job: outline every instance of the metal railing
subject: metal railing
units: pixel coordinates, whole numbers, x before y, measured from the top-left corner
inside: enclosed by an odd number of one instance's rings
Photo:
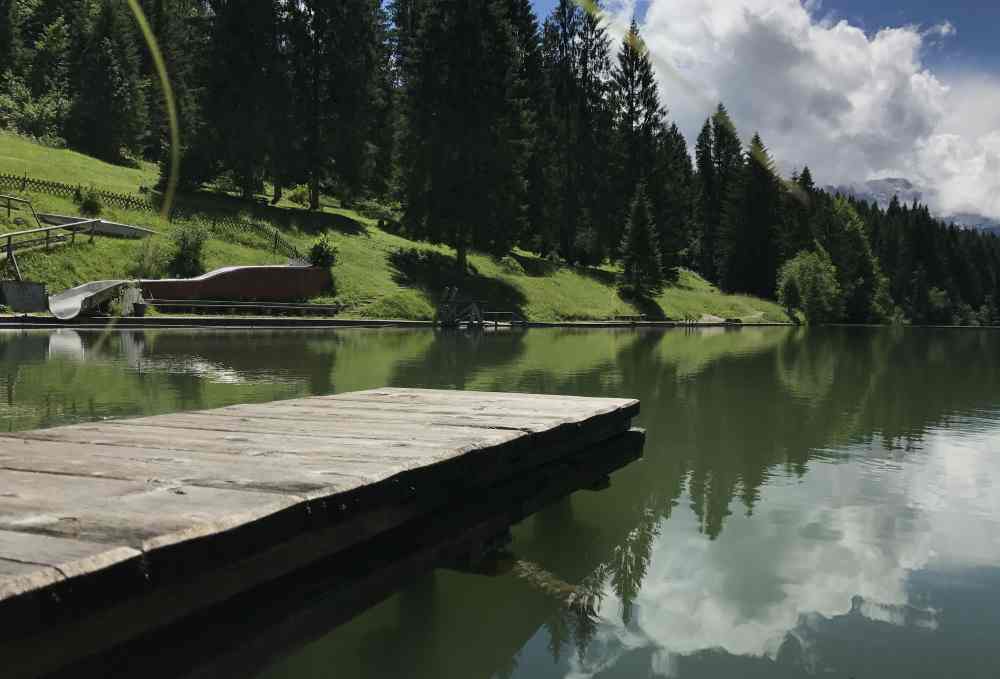
[[[23,208],[15,206],[26,206],[31,213],[36,223],[42,226],[42,224],[32,205],[31,201],[13,196],[7,195],[0,195],[0,209],[6,209],[8,219],[11,219],[13,211],[19,211]]]

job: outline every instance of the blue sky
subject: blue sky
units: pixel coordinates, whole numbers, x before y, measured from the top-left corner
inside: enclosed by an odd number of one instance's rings
[[[822,16],[831,14],[839,19],[845,19],[869,32],[873,32],[883,27],[916,24],[930,26],[949,21],[957,30],[957,35],[938,46],[928,48],[924,56],[928,66],[943,69],[971,68],[1000,71],[1000,0],[953,0],[946,2],[939,0],[823,0],[815,14]],[[546,17],[559,0],[532,0],[541,18]],[[648,0],[637,0],[640,7],[648,4]],[[656,0],[669,5],[670,0]],[[731,2],[734,0],[718,0],[722,2]]]

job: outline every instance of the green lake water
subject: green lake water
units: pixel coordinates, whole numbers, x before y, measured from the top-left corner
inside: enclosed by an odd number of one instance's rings
[[[614,475],[609,490],[577,493],[514,527],[511,549],[519,562],[512,572],[491,578],[441,570],[425,575],[360,616],[308,643],[277,649],[259,675],[270,678],[371,677],[481,678],[498,677],[836,677],[841,678],[1000,677],[1000,332],[987,330],[746,328],[666,331],[544,330],[474,334],[384,330],[301,332],[0,332],[0,427],[10,432],[76,422],[356,390],[387,385],[635,397],[643,402],[638,424],[649,431],[643,459]],[[592,604],[592,612],[565,604],[567,592]]]

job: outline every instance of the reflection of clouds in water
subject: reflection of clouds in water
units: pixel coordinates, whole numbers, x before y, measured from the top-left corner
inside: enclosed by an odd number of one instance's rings
[[[585,659],[569,658],[570,677],[591,677],[640,645],[652,649],[650,671],[656,676],[675,676],[678,657],[716,648],[732,654],[790,661],[806,669],[822,666],[814,647],[825,619],[856,614],[872,621],[930,631],[938,630],[940,610],[912,599],[908,586],[910,572],[931,568],[995,566],[1000,558],[1000,503],[993,480],[1000,476],[1000,461],[995,454],[1000,438],[994,420],[994,433],[969,439],[941,431],[929,431],[922,450],[900,460],[890,459],[883,449],[849,448],[850,464],[815,463],[805,479],[774,480],[755,518],[732,516],[733,525],[714,543],[698,534],[696,517],[680,512],[662,524],[646,579],[636,600],[637,616],[627,631],[617,618],[618,606],[609,592],[594,643]]]

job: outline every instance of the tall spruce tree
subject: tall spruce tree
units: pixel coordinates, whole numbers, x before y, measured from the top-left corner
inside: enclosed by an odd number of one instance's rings
[[[612,236],[616,231],[615,224],[622,211],[618,206],[622,199],[616,195],[614,184],[607,180],[607,169],[611,164],[613,141],[613,108],[610,100],[611,78],[611,41],[601,19],[601,0],[594,0],[593,8],[598,11],[584,12],[580,23],[577,46],[578,126],[573,155],[578,174],[577,185],[580,197],[581,223],[577,233],[577,250],[587,263],[598,263],[619,245]]]
[[[724,250],[723,285],[727,290],[750,293],[758,296],[774,298],[776,278],[779,263],[777,234],[781,218],[782,196],[782,185],[774,169],[774,164],[759,135],[755,134],[747,151],[742,172],[730,187],[730,201],[727,207],[723,235]]]
[[[640,182],[636,187],[620,247],[620,254],[623,267],[623,282],[626,292],[638,298],[645,298],[659,290],[663,282],[663,267],[656,230],[653,220],[652,210],[646,195],[644,183]]]
[[[575,156],[580,125],[578,100],[580,93],[577,71],[577,55],[581,13],[572,0],[559,0],[544,28],[543,52],[547,89],[547,115],[544,138],[547,161],[545,171],[549,191],[547,216],[554,221],[554,233],[550,236],[543,234],[542,240],[553,240],[561,255],[568,259],[572,257],[576,230],[580,214],[578,178],[579,174]]]
[[[182,189],[193,190],[214,177],[219,170],[219,160],[212,130],[206,129],[205,110],[211,107],[207,86],[211,78],[212,26],[209,6],[199,0],[147,0],[147,15],[162,52],[175,101],[181,145],[179,149],[181,164],[179,182]],[[150,83],[147,93],[149,116],[149,136],[144,155],[159,162],[159,186],[165,187],[171,168],[169,124],[164,94],[151,58],[146,50],[144,72]]]
[[[654,164],[648,181],[655,188],[648,191],[654,214],[666,280],[670,282],[676,281],[679,274],[679,267],[687,262],[692,236],[691,232],[693,209],[692,199],[693,185],[693,171],[685,140],[676,124],[669,127],[663,126],[657,136]]]
[[[455,247],[459,274],[466,273],[468,249],[475,248],[501,255],[509,250],[516,232],[512,227],[520,215],[524,197],[523,141],[516,138],[521,102],[516,96],[520,67],[507,0],[472,0],[458,4],[444,0],[427,0],[423,3],[414,43],[407,62],[407,136],[404,153],[406,223],[414,234]]]
[[[716,240],[713,249],[715,281],[724,285],[727,279],[727,267],[729,256],[735,246],[731,238],[736,232],[735,221],[739,206],[740,181],[743,177],[744,161],[741,142],[735,127],[724,105],[721,102],[712,117],[712,142],[715,188],[711,210],[711,219],[715,221],[710,228],[714,229]]]
[[[718,186],[714,156],[714,143],[711,120],[707,118],[697,139],[695,154],[695,217],[698,241],[696,247],[697,269],[708,280],[718,283],[718,274],[716,263],[717,232],[720,218],[718,212],[719,207]]]
[[[389,197],[395,180],[396,137],[399,126],[399,103],[397,95],[397,74],[392,42],[392,32],[389,25],[389,12],[380,6],[375,9],[375,35],[376,61],[373,88],[370,140],[373,148],[368,186],[372,193],[383,198]]]
[[[366,187],[374,167],[372,106],[377,94],[377,77],[380,71],[379,51],[374,44],[378,31],[380,4],[372,0],[305,0],[288,5],[288,51],[292,74],[296,138],[290,141],[300,154],[302,178],[308,185],[310,209],[319,209],[321,189],[339,190],[343,197],[351,198],[362,193]]]
[[[660,131],[664,115],[659,98],[658,90],[647,48],[640,37],[637,24],[634,18],[619,50],[617,62],[612,73],[612,95],[615,109],[617,141],[619,195],[633,195],[639,182],[644,180],[652,171],[657,145],[657,135]],[[660,188],[647,186],[646,191],[656,191]]]
[[[20,48],[18,0],[0,0],[0,77],[7,71],[13,71],[16,66],[17,56]]]
[[[127,6],[118,0],[102,0],[92,24],[86,26],[77,67],[77,88],[82,96],[76,96],[70,129],[70,142],[78,148],[106,160],[118,161],[125,154],[137,153],[147,132],[147,117],[145,91],[147,83],[141,76],[139,56],[136,43],[136,27]],[[80,21],[87,21],[87,16],[81,16]]]
[[[530,0],[510,0],[510,21],[517,68],[514,74],[513,95],[518,100],[512,108],[513,119],[512,132],[523,179],[523,202],[518,220],[512,226],[512,238],[514,242],[526,242],[546,221],[548,189],[545,173],[547,147],[544,143],[545,134],[543,124],[548,102],[541,35],[538,20]]]
[[[238,0],[212,0],[213,19],[211,60],[213,67],[207,89],[206,116],[211,139],[222,169],[231,173],[244,198],[249,198],[263,187],[272,140],[271,132],[276,121],[275,106],[282,101],[281,92],[282,75],[278,36],[274,28],[278,25],[279,9],[277,0],[264,0],[247,4]]]

